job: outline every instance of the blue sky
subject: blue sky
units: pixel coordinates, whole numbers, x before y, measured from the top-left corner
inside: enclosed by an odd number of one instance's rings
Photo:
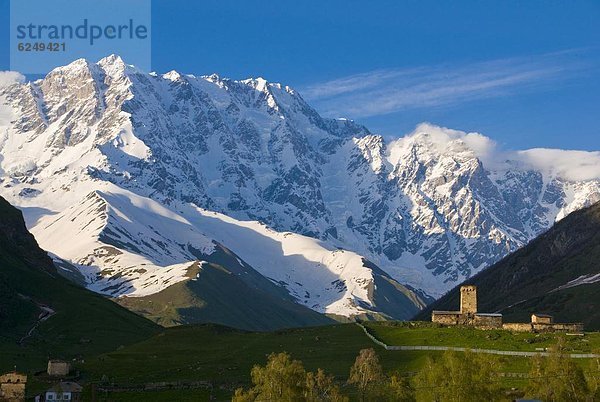
[[[293,86],[319,111],[328,116],[353,118],[375,132],[388,136],[402,136],[423,121],[466,131],[478,131],[492,138],[506,148],[555,147],[573,149],[600,150],[600,1],[354,1],[350,0],[306,1],[208,1],[154,0],[152,6],[152,68],[160,73],[175,69],[184,73],[201,74],[217,73],[232,78],[261,77]],[[8,0],[0,0],[0,70],[8,70]]]

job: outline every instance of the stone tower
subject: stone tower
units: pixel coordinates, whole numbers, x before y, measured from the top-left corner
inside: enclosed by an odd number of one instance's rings
[[[477,313],[477,290],[476,286],[469,285],[467,286],[461,286],[460,292],[461,290],[460,310],[461,314],[473,314]]]

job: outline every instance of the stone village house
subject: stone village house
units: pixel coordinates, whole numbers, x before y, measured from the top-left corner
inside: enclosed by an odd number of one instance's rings
[[[48,361],[47,370],[47,375],[54,377],[63,377],[68,376],[71,368],[68,362],[62,360],[58,360],[54,359]]]
[[[460,293],[460,311],[432,311],[432,322],[447,325],[463,325],[470,326],[481,329],[504,329],[513,331],[528,332],[540,332],[567,331],[577,333],[583,332],[583,323],[554,323],[552,316],[544,314],[532,314],[530,323],[503,323],[503,318],[502,314],[496,313],[482,313],[478,312],[477,303],[477,287],[472,285],[461,286]]]

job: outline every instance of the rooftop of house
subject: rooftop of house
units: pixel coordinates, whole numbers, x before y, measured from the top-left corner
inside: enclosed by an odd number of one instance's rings
[[[70,392],[80,392],[82,391],[82,387],[78,384],[74,382],[61,382],[57,384],[56,384],[46,391],[49,392],[55,392],[59,393]]]

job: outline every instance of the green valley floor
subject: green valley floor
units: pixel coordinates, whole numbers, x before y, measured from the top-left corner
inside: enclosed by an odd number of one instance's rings
[[[208,400],[211,396],[220,400],[228,400],[236,387],[249,385],[250,371],[254,364],[265,364],[268,353],[285,351],[304,363],[307,370],[325,369],[343,384],[359,351],[365,348],[374,348],[380,357],[384,370],[390,373],[397,372],[411,375],[423,365],[428,355],[435,355],[441,352],[421,351],[389,351],[374,344],[357,324],[346,324],[265,332],[246,332],[216,325],[171,327],[140,342],[120,347],[114,351],[100,354],[76,363],[75,368],[80,371],[82,383],[86,384],[86,394],[89,399],[93,391],[98,401],[136,401],[148,398],[152,400]],[[366,326],[371,334],[391,345],[431,345],[525,351],[538,351],[556,343],[560,334],[547,334],[511,333],[507,331],[487,331],[468,328],[442,328],[430,323],[414,322],[367,322]],[[494,356],[506,376],[500,380],[506,388],[519,387],[523,380],[517,376],[529,372],[529,357]],[[600,333],[586,333],[585,336],[566,336],[566,343],[569,353],[587,353],[600,350]],[[6,349],[2,352],[12,353],[11,360],[23,357],[31,369],[39,361],[38,369],[43,370],[42,355],[28,360],[26,349]],[[578,359],[578,364],[588,365],[589,359]]]

